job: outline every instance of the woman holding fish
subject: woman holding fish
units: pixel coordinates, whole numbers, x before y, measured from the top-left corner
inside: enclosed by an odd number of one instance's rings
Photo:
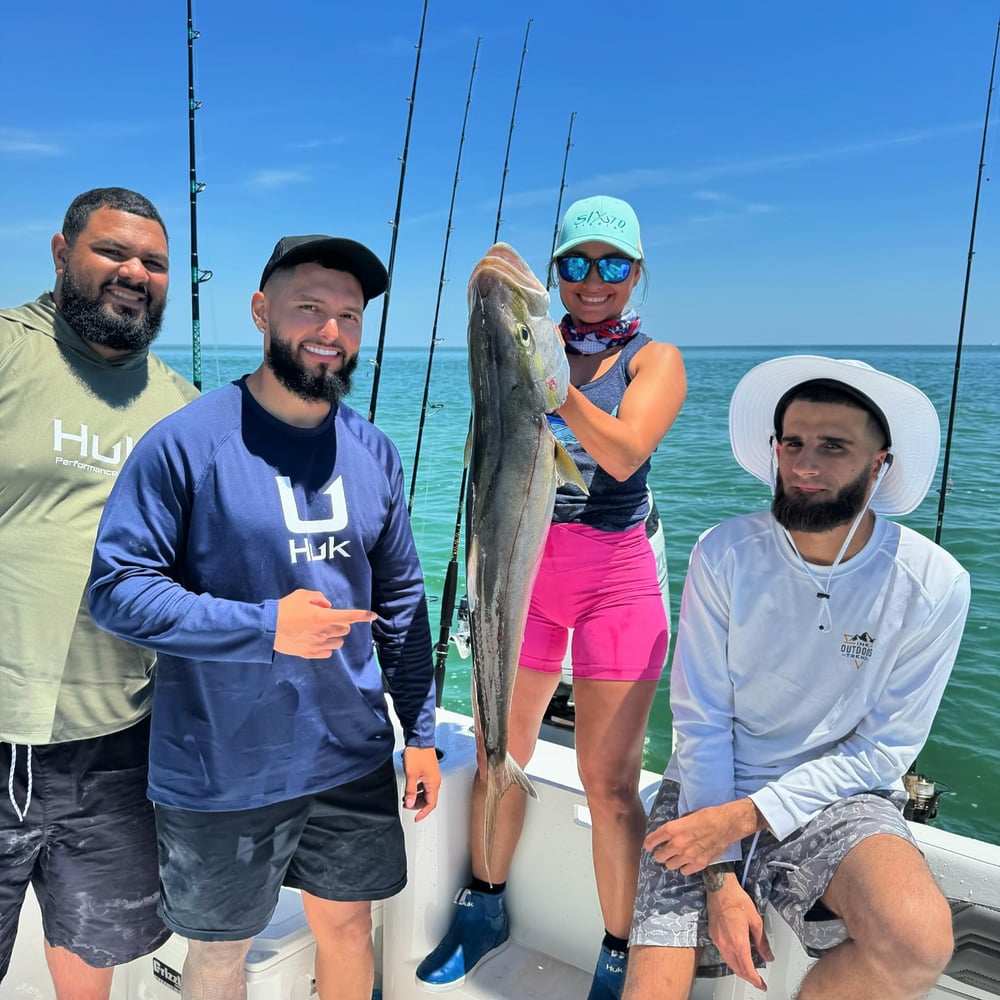
[[[591,812],[595,876],[606,932],[588,1000],[617,1000],[623,985],[639,858],[646,817],[637,793],[647,719],[667,652],[669,629],[653,553],[644,530],[650,504],[646,484],[651,457],[679,413],[687,391],[682,355],[674,346],[650,341],[628,301],[642,273],[643,257],[637,217],[628,203],[603,195],[574,202],[565,215],[553,261],[566,314],[559,326],[570,376],[565,398],[547,420],[558,443],[555,475],[561,480],[531,597],[507,718],[506,749],[512,759],[502,783],[531,787],[520,771],[532,756],[545,710],[556,690],[571,631],[578,768]],[[417,979],[431,990],[457,987],[478,964],[505,944],[510,933],[504,906],[505,881],[521,831],[527,796],[518,788],[495,803],[488,766],[482,759],[473,790],[471,845],[473,882],[459,894],[455,920],[443,941],[418,967]],[[474,316],[491,291],[478,275],[492,258],[488,254],[470,281],[470,305]],[[489,705],[476,692],[481,735]],[[576,468],[567,476],[559,465],[564,447]],[[470,369],[474,368],[473,320],[470,316]],[[494,248],[489,253],[517,257],[509,248]],[[477,560],[470,557],[470,590]]]

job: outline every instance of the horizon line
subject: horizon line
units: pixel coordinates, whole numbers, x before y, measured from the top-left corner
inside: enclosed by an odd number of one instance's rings
[[[870,343],[866,341],[842,341],[837,343],[827,342],[768,343],[756,344],[743,342],[711,344],[675,343],[679,350],[746,348],[751,349],[780,348],[842,348],[846,347],[883,348],[903,348],[912,349],[950,347],[954,345],[954,341],[931,341],[916,344],[902,341],[894,342]],[[233,343],[203,345],[202,352],[223,350],[262,351],[260,343],[253,344]],[[190,349],[192,345],[188,342],[163,341],[150,346],[153,353],[160,349]],[[426,345],[412,344],[408,345],[385,345],[383,351],[409,351],[420,350],[427,351]],[[467,353],[467,346],[450,346],[438,345],[435,352]],[[1000,342],[964,343],[963,348],[1000,348]],[[376,349],[362,346],[360,354],[374,353]]]

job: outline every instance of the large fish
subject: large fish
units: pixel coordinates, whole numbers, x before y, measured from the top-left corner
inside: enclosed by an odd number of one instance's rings
[[[575,464],[550,431],[546,414],[564,403],[570,378],[563,343],[548,313],[550,296],[513,247],[498,242],[474,268],[469,284],[468,354],[473,417],[467,452],[469,466],[466,553],[474,689],[479,729],[487,760],[486,799],[484,826],[487,868],[491,856],[500,799],[514,783],[537,799],[530,781],[507,750],[509,710],[531,593],[551,518],[558,481],[573,482],[586,490]]]

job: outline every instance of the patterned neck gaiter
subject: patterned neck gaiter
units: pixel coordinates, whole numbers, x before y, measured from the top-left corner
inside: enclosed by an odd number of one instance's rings
[[[603,351],[613,346],[623,345],[640,332],[641,324],[640,318],[633,309],[629,308],[617,320],[609,320],[599,323],[573,326],[570,314],[566,314],[559,325],[565,343],[568,350],[583,354],[590,354]]]

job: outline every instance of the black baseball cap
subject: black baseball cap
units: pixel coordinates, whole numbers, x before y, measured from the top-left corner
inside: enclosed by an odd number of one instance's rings
[[[259,289],[263,289],[268,280],[276,270],[308,262],[315,262],[332,269],[342,270],[355,276],[361,285],[365,304],[386,291],[388,284],[388,276],[384,265],[372,251],[360,243],[349,239],[319,235],[283,236],[277,243],[262,273]]]

